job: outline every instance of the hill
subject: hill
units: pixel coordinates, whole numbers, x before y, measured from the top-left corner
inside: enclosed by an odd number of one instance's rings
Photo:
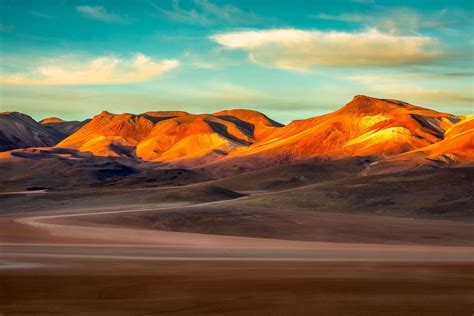
[[[5,151],[20,148],[53,146],[59,142],[61,138],[61,134],[53,129],[50,129],[37,122],[29,116],[18,112],[2,112],[0,115],[0,151]]]

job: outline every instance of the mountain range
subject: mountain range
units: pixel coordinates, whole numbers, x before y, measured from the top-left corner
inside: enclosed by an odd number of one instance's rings
[[[105,174],[128,173],[128,169],[154,169],[181,168],[207,170],[212,174],[225,175],[298,162],[336,160],[353,157],[359,157],[371,163],[365,173],[383,173],[429,166],[438,167],[469,165],[474,162],[474,115],[460,116],[439,112],[392,99],[381,99],[358,95],[338,110],[327,114],[306,119],[293,121],[286,125],[281,124],[259,112],[251,110],[227,110],[209,114],[192,114],[181,111],[158,111],[139,114],[113,114],[105,111],[86,121],[67,121],[54,117],[36,121],[26,114],[15,112],[0,112],[0,165],[9,180],[15,173],[11,170],[21,166],[27,166],[49,170],[53,164],[56,173],[68,174],[64,169],[75,170],[84,165],[96,167],[105,164],[111,168]]]

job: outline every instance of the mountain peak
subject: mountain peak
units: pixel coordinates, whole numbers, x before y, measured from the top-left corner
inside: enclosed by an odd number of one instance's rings
[[[100,111],[102,112],[97,115],[98,116],[114,115],[110,112],[105,110],[104,110],[102,111]]]
[[[414,109],[415,107],[409,104],[402,101],[395,100],[389,99],[380,99],[363,95],[355,95],[351,101],[342,107],[339,111],[345,113],[366,115],[369,114],[379,114],[383,113],[396,111],[402,109]]]
[[[40,125],[41,124],[55,123],[66,122],[62,119],[57,117],[48,117],[50,118],[41,119],[43,120],[39,121]]]
[[[149,111],[142,114],[143,115],[147,115],[153,117],[173,117],[184,116],[189,115],[189,113],[184,111]]]
[[[0,115],[8,116],[25,117],[29,117],[29,116],[20,112],[14,111],[7,111],[5,112],[0,112]]]
[[[254,110],[244,109],[233,109],[229,110],[224,110],[216,112],[211,115],[225,119],[229,119],[233,117],[238,119],[244,121],[254,124],[259,124],[276,127],[280,127],[284,125],[271,119],[263,113]]]

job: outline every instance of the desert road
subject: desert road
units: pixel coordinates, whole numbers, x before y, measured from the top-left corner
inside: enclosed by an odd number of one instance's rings
[[[416,244],[380,244],[376,243],[308,241],[223,235],[170,231],[131,226],[125,221],[119,226],[87,220],[107,216],[128,215],[177,211],[192,211],[215,206],[226,208],[228,200],[215,201],[191,204],[181,203],[166,203],[151,205],[124,206],[108,208],[94,207],[73,209],[69,208],[63,212],[40,212],[41,215],[23,214],[3,218],[4,233],[0,237],[0,252],[3,257],[9,256],[52,257],[56,256],[86,258],[113,258],[159,260],[173,259],[194,260],[343,260],[349,261],[364,260],[376,260],[415,261],[419,260],[436,261],[474,261],[474,248],[470,244],[453,246]],[[434,230],[450,227],[451,231],[472,231],[472,224],[449,221],[411,220],[358,215],[319,213],[317,221],[325,224],[335,222],[348,223],[360,221],[375,226],[386,225],[391,228],[396,226],[403,227],[418,223],[413,229],[421,231],[422,225]],[[21,229],[30,229],[32,233],[26,240],[15,241],[15,233],[27,235]],[[245,200],[247,196],[229,201]],[[3,238],[10,233],[13,237],[7,239]],[[47,242],[40,241],[47,235]],[[7,232],[8,228],[14,232]]]

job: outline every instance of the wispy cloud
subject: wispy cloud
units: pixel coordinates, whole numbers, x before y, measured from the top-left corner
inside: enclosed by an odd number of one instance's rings
[[[290,29],[270,29],[272,30],[246,31],[219,33],[211,36],[212,40],[229,49],[240,49],[246,51],[251,61],[257,64],[273,67],[300,70],[306,70],[315,65],[336,66],[389,66],[426,63],[442,55],[436,49],[437,39],[425,36],[398,36],[393,34],[383,33],[375,29],[356,33]]]
[[[131,20],[125,16],[119,15],[108,10],[102,6],[77,6],[76,9],[82,16],[95,20],[107,23],[114,23],[125,24],[130,23]]]
[[[61,62],[61,58],[57,58],[53,61],[47,62],[38,66],[30,72],[3,75],[0,83],[7,85],[93,85],[116,84],[122,84],[146,81],[161,75],[177,67],[180,63],[176,60],[163,60],[155,61],[150,57],[142,54],[138,54],[130,59],[122,59],[112,56],[101,56],[91,60],[82,63],[72,62]]]
[[[13,25],[1,24],[0,25],[0,32],[9,32],[13,30],[14,28],[14,26]]]
[[[441,29],[464,24],[472,24],[474,19],[468,11],[452,8],[444,9],[430,13],[421,13],[411,8],[402,7],[388,8],[379,6],[369,12],[346,12],[335,14],[319,13],[321,14],[311,15],[312,18],[323,20],[329,20],[346,22],[360,24],[366,27],[378,28],[383,31],[398,34],[406,34],[415,33],[420,30],[431,29]]]
[[[28,11],[28,15],[29,14],[36,17],[44,19],[53,19],[54,17],[55,16],[51,15],[41,12],[33,10]]]
[[[268,20],[251,12],[244,11],[239,8],[232,5],[218,5],[207,0],[194,0],[192,7],[186,9],[186,8],[181,7],[179,0],[171,0],[171,8],[167,9],[152,2],[150,3],[156,10],[158,12],[167,18],[174,21],[188,24],[207,25],[213,24],[219,22],[233,25],[240,24],[255,24]]]

